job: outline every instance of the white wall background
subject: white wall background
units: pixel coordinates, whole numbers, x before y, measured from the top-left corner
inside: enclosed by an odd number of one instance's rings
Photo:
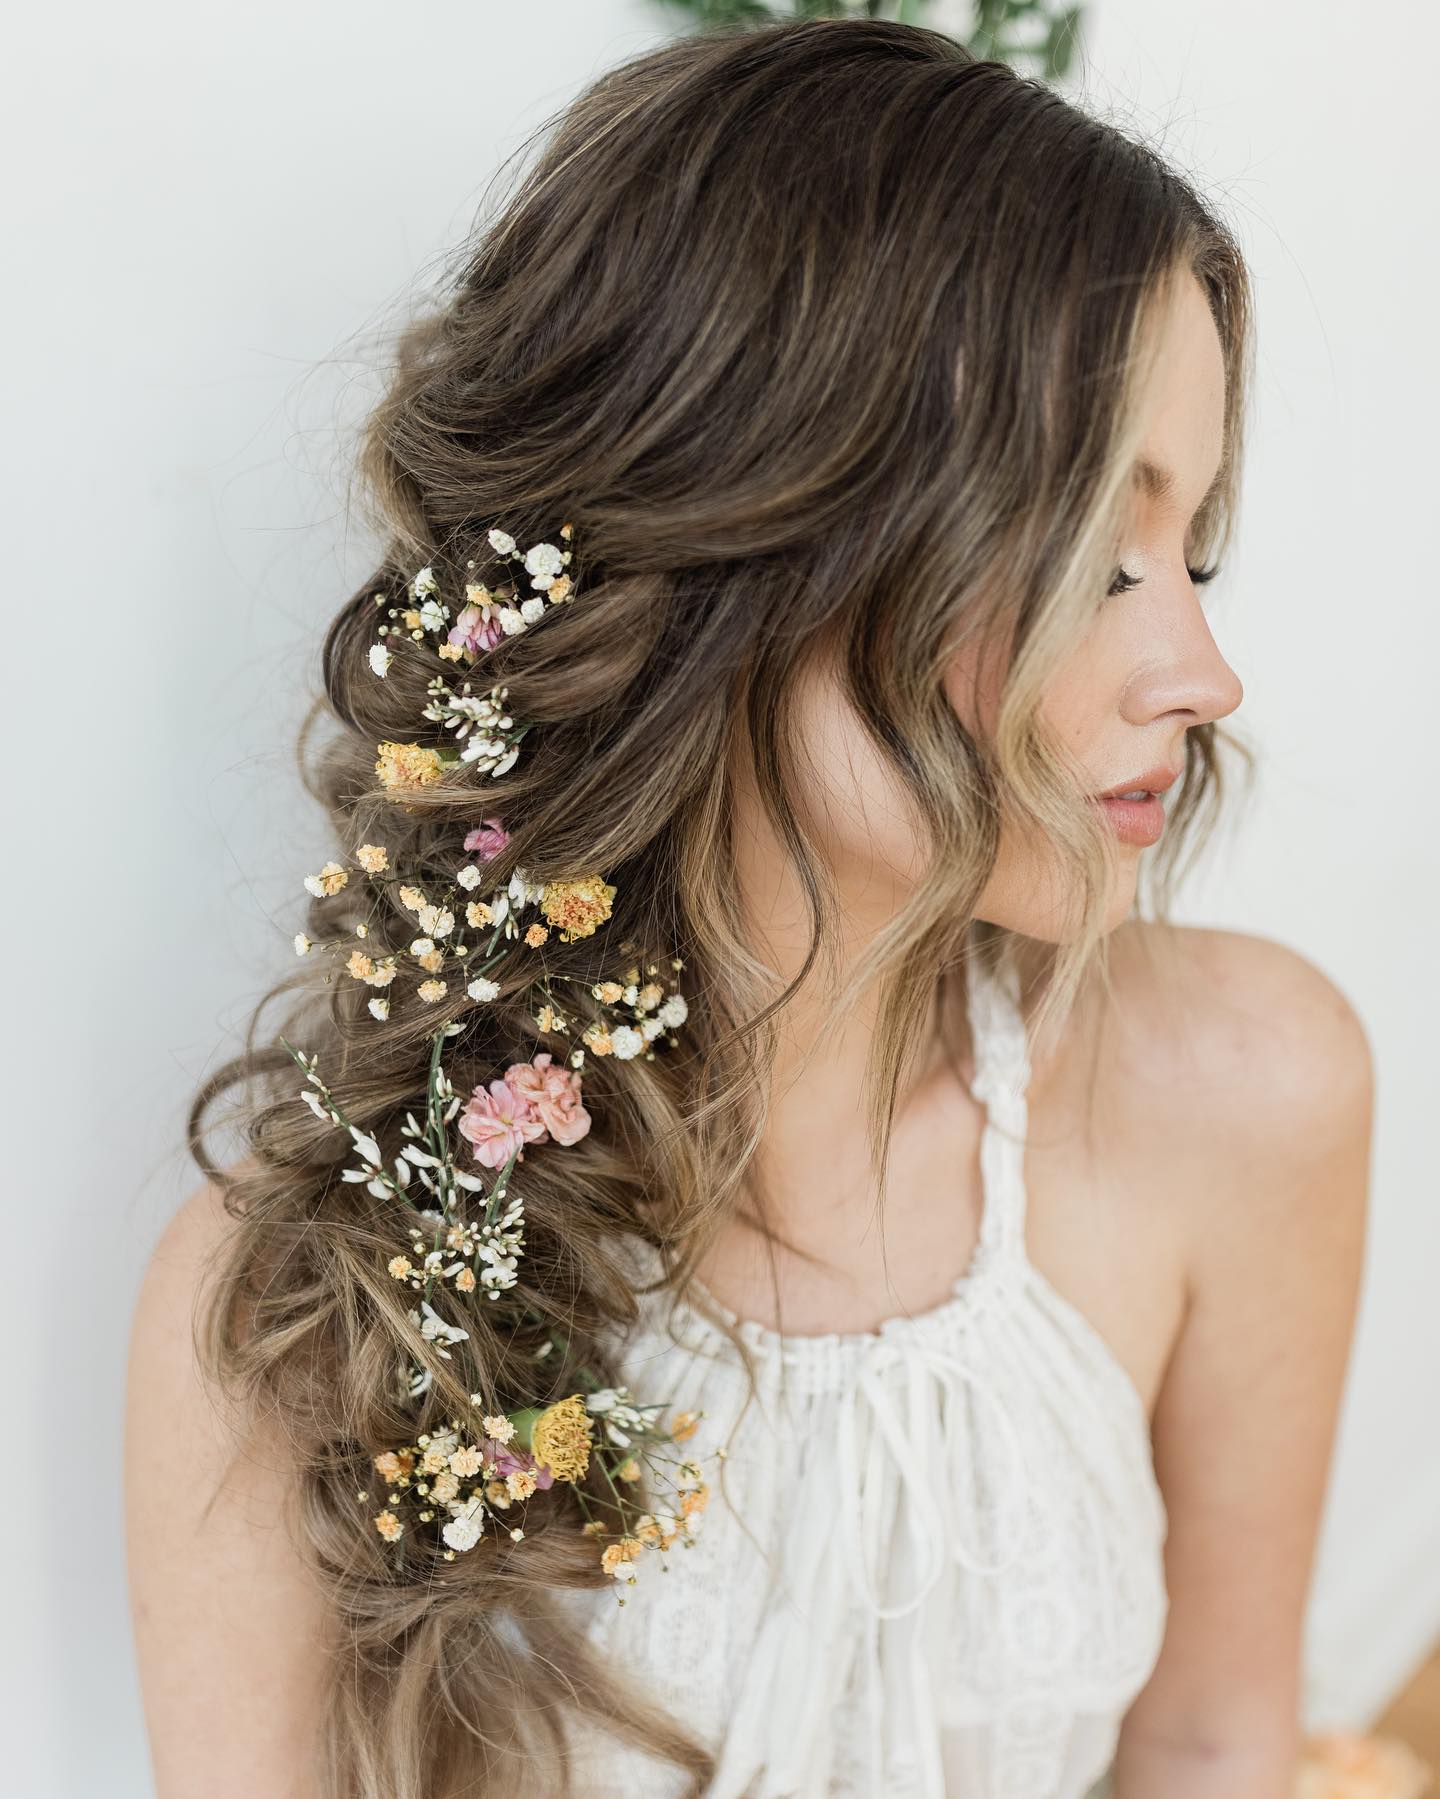
[[[366,336],[467,228],[499,159],[592,73],[665,33],[648,0],[276,4],[197,11],[161,0],[120,9],[89,3],[31,11],[12,32],[4,104],[4,324],[10,364],[3,450],[11,565],[5,714],[10,766],[6,1185],[14,1389],[4,1690],[17,1703],[5,1757],[14,1792],[137,1798],[150,1792],[126,1608],[118,1482],[125,1333],[142,1264],[160,1224],[194,1183],[179,1145],[182,1099],[234,1046],[248,1001],[288,967],[301,875],[327,846],[290,772],[290,743],[325,622],[368,561],[343,528],[344,426],[373,392]],[[1285,939],[1327,969],[1359,1006],[1377,1052],[1379,1097],[1370,1265],[1311,1617],[1311,1720],[1364,1723],[1440,1631],[1439,1211],[1434,1140],[1437,826],[1430,775],[1440,643],[1429,561],[1437,371],[1430,94],[1440,67],[1440,24],[1422,0],[1392,6],[1363,38],[1340,4],[1091,0],[1086,98],[1153,135],[1228,203],[1258,272],[1262,341],[1245,539],[1215,626],[1248,691],[1240,721],[1265,758],[1259,802],[1191,893],[1183,916]]]

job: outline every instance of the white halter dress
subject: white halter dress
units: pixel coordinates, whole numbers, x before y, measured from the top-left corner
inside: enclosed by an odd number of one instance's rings
[[[641,1556],[635,1586],[577,1594],[588,1637],[716,1749],[720,1764],[706,1799],[1082,1799],[1109,1768],[1122,1716],[1157,1662],[1168,1608],[1162,1557],[1168,1520],[1154,1471],[1146,1410],[1134,1383],[1096,1328],[1029,1262],[1024,1237],[1028,1046],[1012,965],[970,978],[975,1099],[984,1105],[982,1225],[970,1268],[940,1305],[865,1332],[786,1337],[749,1320],[739,1330],[757,1363],[758,1394],[745,1413],[747,1377],[725,1335],[668,1289],[642,1297],[642,1327],[627,1338],[622,1374],[636,1396],[706,1412],[689,1450],[728,1447],[696,1542]],[[593,1738],[580,1745],[576,1792],[585,1799],[680,1799],[685,1777],[631,1745]]]

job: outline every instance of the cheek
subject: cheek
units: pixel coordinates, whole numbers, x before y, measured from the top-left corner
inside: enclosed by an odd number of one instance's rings
[[[812,693],[799,723],[804,748],[804,778],[798,800],[806,825],[818,840],[831,867],[851,876],[861,874],[868,882],[877,875],[913,881],[920,869],[919,823],[902,782],[859,722],[830,690]]]

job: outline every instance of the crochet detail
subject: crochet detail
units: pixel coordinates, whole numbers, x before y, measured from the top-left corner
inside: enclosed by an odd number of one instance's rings
[[[660,1359],[676,1407],[706,1410],[702,1432],[728,1455],[699,1540],[646,1570],[621,1609],[609,1593],[572,1595],[589,1637],[714,1746],[720,1762],[706,1799],[1082,1799],[1109,1765],[1121,1717],[1157,1661],[1168,1608],[1162,1563],[1167,1517],[1154,1472],[1145,1406],[1131,1379],[1095,1327],[1030,1264],[1025,1246],[1028,1044],[1012,965],[973,967],[968,1006],[978,1065],[971,1090],[987,1112],[981,1147],[983,1218],[971,1266],[937,1307],[860,1332],[785,1337],[750,1320],[737,1325],[758,1383],[750,1404],[744,1369],[723,1330],[664,1291],[643,1298],[641,1326],[624,1346],[625,1378],[653,1389]],[[589,1741],[578,1748],[585,1799],[680,1799],[684,1778],[624,1744]],[[637,1245],[646,1279],[659,1264]]]

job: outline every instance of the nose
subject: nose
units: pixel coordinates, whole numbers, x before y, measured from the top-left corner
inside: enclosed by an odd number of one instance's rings
[[[1146,722],[1162,712],[1181,711],[1190,715],[1189,723],[1211,723],[1237,710],[1245,695],[1240,676],[1221,653],[1194,586],[1182,572],[1175,605],[1168,611],[1163,649],[1157,658],[1152,652],[1130,698],[1137,713],[1134,722]]]

